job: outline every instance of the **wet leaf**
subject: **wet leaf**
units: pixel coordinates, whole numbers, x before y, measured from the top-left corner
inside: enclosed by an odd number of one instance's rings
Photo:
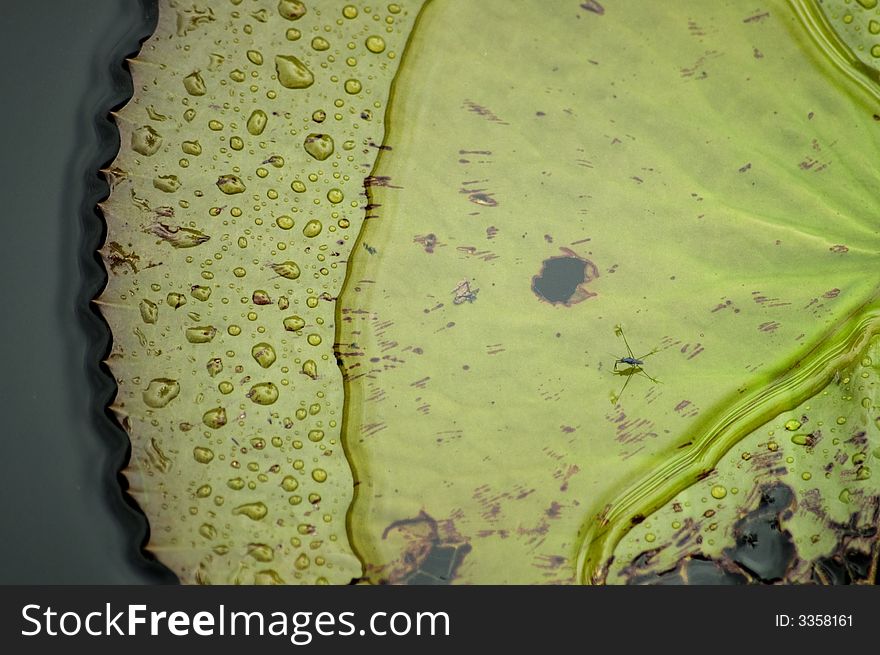
[[[645,524],[668,544],[674,533],[665,508],[681,493],[695,509],[742,508],[759,481],[749,469],[722,474],[721,457],[773,430],[800,405],[833,394],[823,421],[850,407],[833,381],[858,364],[878,326],[874,184],[877,134],[875,77],[846,63],[845,49],[807,19],[822,12],[810,3],[767,2],[757,10],[734,3],[691,3],[685,12],[660,3],[510,3],[434,1],[422,13],[395,86],[387,139],[368,188],[372,208],[341,301],[341,353],[348,383],[348,444],[361,481],[352,516],[352,539],[373,581],[399,581],[416,574],[436,544],[469,544],[455,575],[461,582],[621,582],[607,567],[625,565],[646,551]],[[768,477],[793,485],[800,500],[809,488],[790,479],[828,460],[824,452]],[[712,547],[701,551],[708,556],[731,546],[735,518],[729,512]],[[819,486],[826,504],[843,481],[836,473]],[[826,523],[821,543],[828,556],[840,531]],[[790,529],[800,553],[810,531],[801,523]],[[869,501],[877,485],[861,480],[857,498]],[[741,491],[718,500],[711,492],[715,483]],[[859,425],[878,410],[873,390]],[[785,456],[804,446],[786,443]]]
[[[115,188],[106,204],[108,286],[100,300],[115,340],[108,362],[120,387],[114,409],[132,436],[131,490],[151,521],[151,549],[186,582],[284,583],[369,581],[414,584],[461,582],[866,582],[876,578],[877,345],[872,340],[880,325],[874,192],[880,41],[876,4],[776,0],[754,9],[731,3],[691,3],[685,12],[659,3],[448,1],[379,6],[264,1],[244,12],[236,1],[204,9],[162,2],[157,32],[131,64],[136,97],[117,115],[123,148],[107,173]]]
[[[212,2],[210,9],[161,0],[157,31],[130,65],[136,94],[116,116],[123,147],[107,173],[115,187],[103,207],[109,233],[103,251],[110,277],[99,303],[114,335],[108,363],[120,389],[113,408],[131,435],[130,492],[150,520],[150,550],[186,583],[348,583],[363,570],[348,541],[345,518],[353,493],[352,473],[340,440],[343,403],[342,379],[334,359],[334,303],[345,276],[345,263],[363,218],[362,177],[378,152],[368,144],[383,142],[385,105],[400,56],[420,3],[404,3],[393,12],[383,5],[344,19],[345,2],[321,2],[319,12],[298,1]],[[365,43],[380,28],[388,49],[378,56]],[[314,48],[309,35],[319,30],[329,47]],[[309,228],[304,236],[287,232],[295,223]],[[303,146],[313,131],[324,135],[312,145]],[[359,80],[355,93],[345,80]]]

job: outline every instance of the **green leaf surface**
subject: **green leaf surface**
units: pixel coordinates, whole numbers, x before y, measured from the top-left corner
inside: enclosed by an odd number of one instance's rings
[[[867,68],[847,68],[846,41],[806,20],[823,13],[811,3],[768,2],[757,9],[733,2],[690,3],[683,7],[644,2],[520,3],[437,0],[423,10],[395,86],[386,141],[369,192],[375,216],[366,222],[341,301],[341,351],[347,383],[347,442],[359,486],[351,517],[351,537],[372,581],[505,583],[602,582],[626,533],[691,485],[710,475],[723,454],[756,430],[809,399],[862,357],[877,326],[877,222],[874,203],[877,148],[877,96]],[[628,355],[621,333],[643,361],[643,375],[614,361]],[[741,486],[759,484],[743,472]]]

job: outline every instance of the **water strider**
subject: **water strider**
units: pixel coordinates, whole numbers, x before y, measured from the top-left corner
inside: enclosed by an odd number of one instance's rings
[[[629,356],[617,358],[614,363],[614,375],[626,376],[626,381],[618,394],[612,394],[611,399],[612,404],[616,404],[619,400],[624,392],[632,376],[636,374],[642,374],[654,383],[659,383],[659,380],[651,376],[643,370],[644,359],[656,353],[657,348],[644,355],[637,357],[634,354],[626,339],[622,326],[619,324],[615,326],[615,334],[623,339]],[[621,369],[617,368],[622,365],[626,366]]]

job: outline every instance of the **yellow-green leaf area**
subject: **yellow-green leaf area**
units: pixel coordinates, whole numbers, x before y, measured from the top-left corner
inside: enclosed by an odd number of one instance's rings
[[[714,479],[711,472],[726,453],[824,389],[861,356],[877,329],[876,82],[842,58],[844,39],[832,40],[808,20],[807,3],[766,2],[758,9],[734,3],[693,3],[685,13],[658,2],[525,3],[434,0],[422,12],[395,85],[384,147],[367,183],[373,215],[361,234],[340,306],[340,354],[348,383],[346,440],[359,485],[351,516],[351,539],[373,582],[571,583],[606,582],[620,540],[691,485],[706,483],[697,493],[730,506],[757,483]]]

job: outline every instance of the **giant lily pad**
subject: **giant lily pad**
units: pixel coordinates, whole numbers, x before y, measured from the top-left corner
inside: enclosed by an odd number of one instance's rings
[[[361,564],[349,546],[345,520],[354,489],[340,434],[343,405],[342,379],[334,358],[334,302],[343,282],[346,260],[364,215],[363,180],[383,139],[383,116],[390,85],[419,3],[368,8],[340,2],[303,3],[291,0],[190,3],[162,0],[156,32],[130,64],[135,96],[116,116],[122,142],[119,155],[106,172],[113,191],[103,206],[108,236],[102,251],[110,279],[98,303],[114,334],[108,363],[120,390],[112,408],[131,436],[130,492],[150,520],[150,550],[186,583],[347,583],[361,575]],[[308,146],[313,131],[324,135],[315,147]]]
[[[131,492],[151,521],[150,549],[186,582],[304,582],[481,583],[866,581],[876,574],[875,534],[869,526],[876,501],[877,394],[878,234],[873,200],[880,20],[876,4],[774,0],[754,8],[735,3],[553,2],[439,0],[377,7],[360,3],[236,0],[203,6],[162,0],[157,31],[131,65],[136,95],[117,115],[123,147],[111,167],[104,256],[110,280],[99,302],[114,335],[109,364],[120,390],[113,408],[132,437]]]
[[[434,1],[423,10],[395,86],[386,141],[370,188],[375,218],[366,223],[342,299],[340,340],[348,385],[347,438],[359,485],[352,516],[352,539],[374,581],[604,582],[620,539],[678,493],[710,475],[724,453],[755,430],[815,395],[861,357],[878,326],[874,194],[877,95],[872,81],[845,56],[845,40],[810,21],[825,14],[813,4],[768,2],[756,9],[735,3],[529,3]],[[614,361],[628,355],[624,334],[647,375]],[[445,547],[449,565],[438,575],[435,554]]]

